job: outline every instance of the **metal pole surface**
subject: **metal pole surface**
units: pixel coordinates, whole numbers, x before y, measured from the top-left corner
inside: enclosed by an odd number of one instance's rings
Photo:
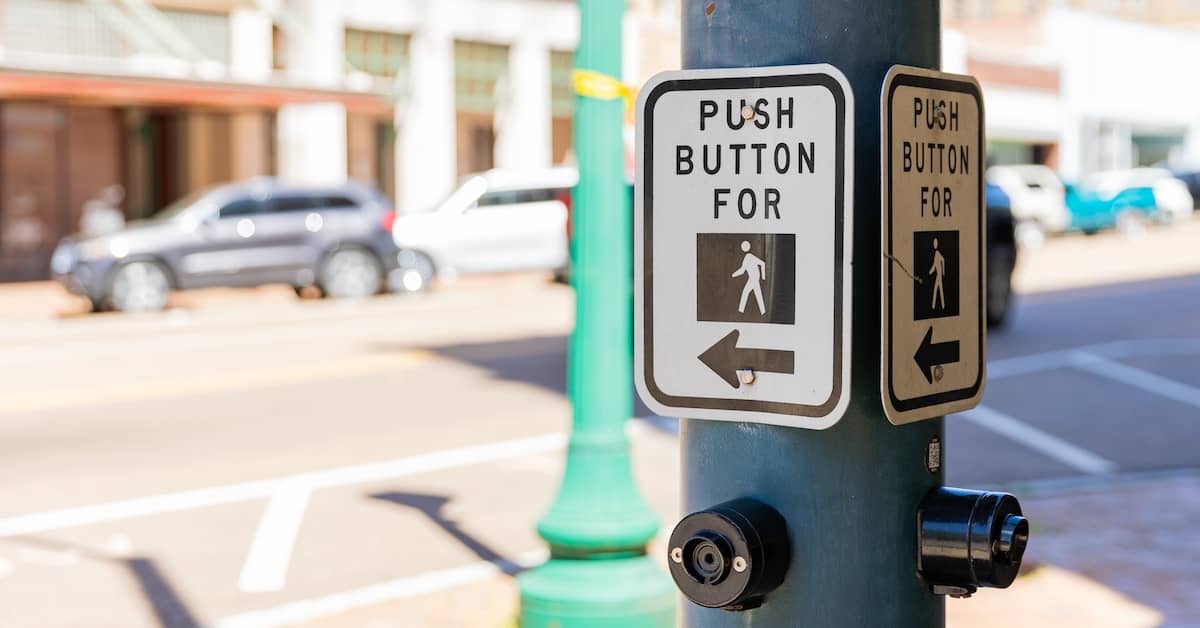
[[[620,97],[577,94],[573,144],[579,164],[579,185],[574,189],[572,276],[576,297],[576,319],[568,356],[568,388],[574,419],[563,480],[555,501],[538,523],[538,533],[550,545],[551,560],[518,577],[521,596],[520,625],[524,628],[669,628],[675,621],[674,589],[668,575],[645,550],[660,525],[656,515],[639,493],[634,482],[625,425],[633,413],[632,296],[632,229],[631,198],[625,181],[623,128],[624,104]],[[623,0],[578,0],[582,30],[574,65],[618,85],[621,73]]]
[[[916,514],[922,496],[942,483],[941,471],[930,473],[925,463],[927,443],[942,432],[942,418],[893,427],[884,416],[880,400],[880,91],[885,74],[893,63],[937,69],[940,64],[939,0],[684,0],[682,56],[684,68],[746,67],[814,63],[832,63],[848,77],[855,96],[855,163],[853,239],[852,400],[846,415],[833,427],[822,432],[758,424],[684,420],[681,434],[684,512],[692,512],[738,497],[757,497],[786,516],[793,554],[786,579],[758,609],[739,613],[706,608],[685,601],[683,623],[688,628],[758,627],[925,628],[944,626],[944,604],[918,576]]]

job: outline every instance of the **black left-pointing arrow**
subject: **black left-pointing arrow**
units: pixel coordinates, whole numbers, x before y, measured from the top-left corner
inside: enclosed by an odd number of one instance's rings
[[[736,328],[698,356],[699,360],[730,385],[735,388],[740,388],[741,382],[736,371],[741,370],[787,374],[794,373],[795,352],[791,351],[767,349],[741,348],[736,346],[740,333]]]
[[[928,383],[932,384],[934,379],[933,370],[935,366],[955,363],[960,360],[960,344],[958,340],[936,343],[932,342],[933,327],[931,326],[925,335],[914,356],[915,361]]]

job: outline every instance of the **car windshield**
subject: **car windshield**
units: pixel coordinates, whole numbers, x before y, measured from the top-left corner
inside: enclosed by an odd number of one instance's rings
[[[468,179],[444,200],[433,207],[433,211],[461,211],[473,205],[487,189],[487,181],[481,177],[476,176]]]
[[[200,199],[211,191],[211,189],[201,189],[185,196],[175,201],[166,207],[152,215],[148,220],[157,221],[163,221],[172,219],[182,214],[197,203]]]

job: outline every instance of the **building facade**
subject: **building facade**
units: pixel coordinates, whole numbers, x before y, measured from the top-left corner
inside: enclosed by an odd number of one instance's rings
[[[45,277],[49,253],[60,237],[78,230],[82,210],[91,201],[115,202],[130,220],[146,217],[179,198],[216,183],[266,175],[299,182],[332,183],[352,179],[374,183],[404,212],[427,208],[449,193],[463,174],[495,167],[540,168],[571,161],[572,59],[579,37],[578,11],[573,0],[53,0],[0,0],[0,280]],[[678,4],[661,0],[633,0],[626,19],[626,82],[634,83],[647,74],[638,50],[657,51],[665,37],[678,37]]]
[[[944,2],[943,67],[950,71],[966,72],[979,78],[985,94],[990,159],[995,163],[1042,163],[1055,168],[1068,180],[1095,172],[1155,165],[1189,168],[1200,167],[1200,67],[1184,61],[1200,55],[1200,3],[1183,0],[964,0]]]

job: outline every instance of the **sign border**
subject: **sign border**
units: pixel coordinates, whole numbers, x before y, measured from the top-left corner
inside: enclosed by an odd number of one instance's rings
[[[847,206],[853,193],[848,184],[851,178],[853,137],[848,114],[853,110],[853,94],[846,79],[835,67],[825,64],[665,72],[655,77],[643,91],[638,104],[642,124],[637,136],[642,162],[637,169],[641,210],[637,215],[641,237],[634,241],[638,244],[637,259],[641,266],[640,309],[635,331],[641,341],[639,375],[636,379],[648,405],[671,411],[700,410],[706,419],[747,421],[819,429],[828,428],[839,420],[849,402],[850,320],[852,270],[850,264],[852,243],[850,239],[852,215]],[[654,379],[653,314],[653,163],[653,110],[658,100],[667,93],[684,91],[809,86],[825,87],[835,101],[835,209],[833,347],[834,362],[831,394],[823,403],[815,405],[759,400],[669,395],[660,389]],[[750,418],[739,412],[785,417],[808,417],[815,421],[802,423]]]
[[[887,151],[886,159],[881,159],[881,215],[883,248],[881,282],[881,307],[883,320],[881,326],[881,386],[886,416],[891,423],[899,425],[944,415],[949,412],[966,410],[979,404],[986,381],[986,180],[986,134],[984,102],[980,86],[974,77],[909,66],[895,65],[887,72],[881,93],[881,151]],[[891,175],[893,160],[891,147],[893,128],[890,106],[897,87],[906,86],[963,93],[974,98],[979,110],[977,162],[979,227],[978,232],[978,324],[979,360],[977,378],[970,386],[911,398],[899,398],[894,388],[893,369],[894,341],[893,316],[894,261],[889,257],[893,249],[893,179]]]

